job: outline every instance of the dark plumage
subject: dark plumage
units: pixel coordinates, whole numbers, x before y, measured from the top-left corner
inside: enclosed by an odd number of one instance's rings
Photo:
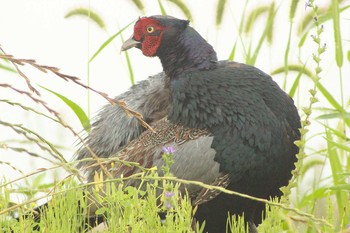
[[[162,148],[169,145],[175,147],[174,162],[170,171],[177,177],[216,185],[261,198],[268,198],[281,195],[279,188],[287,184],[290,178],[298,150],[293,142],[299,139],[300,118],[292,99],[266,74],[254,67],[239,63],[226,61],[218,61],[214,50],[186,21],[167,16],[141,17],[135,25],[133,37],[123,44],[123,50],[134,47],[139,48],[145,56],[159,56],[165,72],[148,79],[134,86],[127,92],[117,97],[124,100],[130,107],[143,115],[146,121],[155,129],[155,133],[145,129],[133,118],[129,118],[120,107],[108,105],[103,108],[92,128],[91,133],[85,142],[99,158],[116,156],[122,159],[138,162],[144,167],[162,166]],[[257,224],[261,222],[264,205],[247,199],[216,192],[208,192],[196,186],[186,186],[194,205],[199,205],[195,217],[199,221],[206,221],[206,231],[213,233],[226,232],[226,221],[228,214],[244,214],[247,221]],[[118,164],[109,171],[116,177],[132,175],[138,169]],[[94,171],[101,171],[98,166],[85,170],[92,162],[77,165],[86,173],[89,181],[93,181]],[[91,157],[88,150],[83,147],[78,151],[78,159]],[[126,185],[136,185],[132,180]]]
[[[204,182],[211,183],[221,177],[228,177],[224,183],[229,189],[263,198],[282,195],[279,188],[287,184],[290,178],[298,150],[293,141],[300,139],[300,121],[298,113],[292,99],[266,74],[254,67],[242,64],[226,61],[218,62],[214,50],[194,29],[189,26],[187,21],[161,16],[143,17],[135,24],[133,37],[124,44],[123,49],[137,47],[147,56],[158,56],[161,61],[164,71],[170,79],[171,100],[167,123],[179,127],[185,127],[190,129],[205,130],[207,133],[198,139],[207,138],[214,153],[213,161],[208,156],[202,159],[212,166],[218,165],[218,170],[212,173]],[[256,224],[260,223],[264,206],[260,203],[234,196],[219,194],[217,197],[200,206],[196,215],[197,219],[207,221],[206,229],[210,232],[224,232],[227,212],[240,214],[245,213],[246,219]],[[199,159],[189,153],[179,159],[180,167],[198,163]],[[190,174],[180,172],[178,173],[190,179],[202,172],[207,168],[191,169]],[[153,157],[151,161],[155,161],[155,147],[149,150]],[[187,156],[193,156],[191,161],[181,161]]]

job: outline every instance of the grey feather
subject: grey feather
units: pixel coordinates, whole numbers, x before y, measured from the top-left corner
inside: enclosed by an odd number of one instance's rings
[[[100,158],[107,158],[116,154],[120,148],[121,148],[129,142],[139,136],[145,129],[138,121],[135,117],[128,116],[121,107],[109,104],[104,106],[95,119],[95,121],[92,125],[90,134],[86,139],[86,145]],[[130,108],[140,113],[146,122],[150,124],[166,116],[169,110],[170,94],[170,90],[166,84],[170,79],[163,73],[159,73],[133,86],[126,92],[116,97],[116,99],[125,101]],[[88,181],[93,181],[93,177],[95,173],[94,169],[83,170],[84,168],[95,163],[93,160],[88,162],[78,162],[77,167],[82,169],[87,177]],[[78,161],[84,159],[92,157],[89,151],[85,146],[81,146],[77,153],[76,158]]]
[[[201,137],[195,140],[188,141],[182,144],[170,144],[164,146],[173,146],[175,151],[173,158],[173,163],[171,167],[171,171],[174,176],[180,179],[193,180],[203,182],[209,184],[213,183],[216,178],[220,176],[219,167],[219,163],[214,161],[215,154],[215,150],[210,147],[213,139],[213,137],[209,136],[207,137]],[[152,163],[157,167],[158,171],[161,171],[161,167],[164,165],[164,161],[161,156],[164,152],[162,151],[160,146],[154,154],[154,158],[159,158]],[[189,194],[193,195],[203,189],[199,186],[195,185],[187,185],[186,188]],[[163,172],[159,172],[161,176]]]

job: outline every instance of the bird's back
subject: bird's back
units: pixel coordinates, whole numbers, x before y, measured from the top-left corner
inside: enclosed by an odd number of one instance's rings
[[[292,100],[268,75],[256,68],[248,65],[232,62],[219,62],[218,66],[211,70],[199,70],[186,73],[180,78],[172,81],[171,85],[172,91],[172,99],[169,117],[170,121],[190,127],[207,129],[213,136],[213,140],[211,146],[216,152],[214,160],[220,164],[220,172],[229,174],[229,182],[228,189],[262,198],[278,197],[282,194],[279,188],[287,184],[292,175],[298,147],[293,143],[300,138],[300,118]],[[248,199],[221,193],[219,196],[199,206],[196,217],[200,221],[206,220],[208,232],[225,232],[225,222],[229,212],[233,214],[240,214],[244,212],[247,220],[259,225],[262,217],[262,213],[265,208],[263,204]]]
[[[295,155],[299,149],[293,144],[299,137],[300,119],[292,99],[266,74],[254,67],[234,62],[222,62],[214,69],[210,70],[189,72],[177,80],[173,80],[171,84],[172,92],[171,108],[169,118],[171,122],[194,128],[207,129],[213,134],[214,138],[211,147],[216,151],[215,160],[220,163],[220,171],[230,173],[231,182],[235,189],[263,197],[277,191],[279,187],[286,185],[291,176],[291,171],[296,160]]]

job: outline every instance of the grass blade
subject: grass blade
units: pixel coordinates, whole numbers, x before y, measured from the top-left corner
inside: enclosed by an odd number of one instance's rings
[[[335,185],[329,188],[332,190],[345,191],[350,191],[350,184],[343,184],[339,185]]]
[[[127,51],[125,51],[125,55],[127,62],[127,64],[129,72],[130,77],[131,85],[134,85],[135,83],[134,79],[134,75],[131,63],[131,60],[130,59]]]
[[[125,55],[125,56],[127,63],[129,74],[130,79],[131,83],[131,85],[134,85],[135,84],[134,79],[134,75],[132,67],[130,58],[128,52],[129,51],[124,51]],[[124,44],[124,39],[122,35],[121,34],[121,39]]]
[[[229,56],[228,60],[233,61],[235,56],[236,47],[237,45],[237,41],[235,41],[234,45]]]
[[[340,105],[332,95],[322,84],[318,82],[317,85],[317,87],[325,98],[326,98],[331,105],[339,111],[341,112],[345,112],[344,108]],[[313,80],[315,79],[315,78],[312,72],[303,66],[299,65],[288,65],[288,68],[290,71],[301,72]],[[274,70],[271,74],[272,75],[283,73],[285,69],[285,67],[284,66]]]
[[[17,73],[17,71],[11,67],[1,64],[0,65],[0,69],[2,69],[10,72]]]
[[[162,15],[166,15],[166,12],[164,7],[161,1],[162,0],[158,0],[158,4]]]
[[[331,8],[332,8],[333,23],[335,47],[335,54],[336,60],[338,67],[342,67],[343,63],[343,52],[341,38],[340,29],[339,10],[339,4],[338,0],[332,0]]]
[[[95,12],[88,8],[76,8],[68,12],[65,16],[65,18],[69,18],[73,16],[80,16],[87,17],[98,25],[101,29],[105,29],[105,24],[101,17]]]
[[[340,138],[340,139],[350,141],[350,138],[345,135],[344,132],[344,131],[339,130],[331,128],[331,127],[324,123],[323,122],[325,121],[320,122],[322,121],[318,121],[318,123],[326,128],[326,130],[330,131],[332,134]]]
[[[245,17],[247,10],[247,8],[249,0],[246,0],[245,3],[243,10],[243,11],[242,15],[240,19],[239,32],[240,37],[243,31],[244,21],[246,17]]]
[[[268,12],[269,11],[269,7],[267,6],[260,6],[262,7],[258,7],[253,10],[248,17],[245,28],[245,33],[250,33],[255,22],[261,15]]]
[[[222,25],[220,24],[222,23],[223,13],[225,8],[226,2],[226,0],[218,0],[218,3],[216,13],[216,26]]]
[[[304,44],[307,38],[308,32],[309,31],[306,32],[302,35],[300,40],[298,44],[298,47],[301,48]]]
[[[265,29],[261,36],[257,46],[252,56],[249,60],[248,64],[253,65],[254,65],[256,61],[259,54],[259,52],[266,37],[268,37],[267,38],[271,36],[272,39],[272,35],[273,34],[269,35],[272,31],[274,20],[276,13],[275,9],[275,5],[273,2],[269,8],[269,12]]]
[[[341,174],[343,172],[342,165],[342,164],[340,160],[339,155],[337,152],[336,147],[341,149],[342,150],[350,151],[350,147],[346,147],[346,146],[339,143],[334,142],[332,136],[329,131],[326,130],[326,136],[328,152],[328,156],[332,172],[333,180],[333,182],[335,186],[340,185],[344,185],[345,183],[343,178]],[[335,194],[338,207],[338,213],[342,218],[342,222],[341,220],[342,225],[340,229],[337,230],[343,229],[344,225],[348,222],[347,215],[343,213],[347,209],[342,207],[346,206],[347,202],[347,195],[341,190],[335,190]]]
[[[169,0],[169,2],[171,2],[175,4],[183,13],[187,18],[187,20],[188,18],[191,22],[193,19],[191,12],[185,3],[181,0]]]
[[[323,114],[317,117],[316,119],[324,120],[335,119],[343,119],[344,117],[346,118],[350,118],[350,113],[346,112],[347,113],[342,113],[337,112],[333,113]]]
[[[21,108],[26,111],[34,113],[40,116],[42,116],[53,121],[53,122],[60,123],[58,120],[48,115],[34,109],[30,107],[29,107],[17,102],[13,102],[5,99],[0,99],[0,102],[8,104],[12,106],[16,106]]]
[[[141,0],[132,0],[132,1],[137,8],[142,12],[144,12],[144,6]]]
[[[293,83],[293,84],[288,94],[293,98],[295,95],[297,88],[298,88],[301,77],[301,75],[304,73],[300,72],[299,72],[297,76],[297,77]]]
[[[345,152],[350,152],[350,146],[345,145],[345,144],[332,141],[329,142],[331,143],[335,146],[342,150],[347,151]],[[337,160],[334,161],[335,164],[333,165],[336,167],[338,175],[339,174],[343,173],[342,172],[342,170],[338,171],[340,165],[340,169],[341,167],[341,162],[337,156]]]
[[[107,46],[110,42],[114,40],[114,38],[118,36],[120,34],[133,23],[134,23],[135,20],[133,20],[133,21],[120,30],[104,42],[100,47],[94,54],[89,61],[90,62]]]
[[[287,43],[284,56],[284,62],[285,72],[285,76],[283,88],[285,91],[287,83],[288,67],[289,62],[288,61],[290,48],[291,36],[293,23],[291,22],[290,21],[290,26],[289,31]],[[293,86],[295,83],[294,81],[294,83]],[[299,78],[300,80],[300,77]]]
[[[60,94],[45,87],[41,86],[40,87],[50,92],[62,100],[67,106],[71,108],[71,109],[75,114],[78,118],[81,124],[86,131],[89,132],[90,128],[90,123],[89,119],[86,114],[78,104],[77,104],[71,100]]]

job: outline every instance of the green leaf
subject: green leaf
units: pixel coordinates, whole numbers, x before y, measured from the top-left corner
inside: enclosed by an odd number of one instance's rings
[[[86,114],[79,105],[62,95],[45,87],[41,86],[40,87],[50,92],[55,95],[59,98],[69,107],[70,107],[78,118],[85,131],[89,132],[90,130],[90,123],[89,119]]]
[[[98,25],[100,28],[105,29],[105,24],[101,17],[95,12],[88,8],[76,8],[68,12],[65,16],[65,18],[69,18],[73,16],[87,17]]]
[[[131,85],[134,85],[135,81],[134,83],[134,75],[132,67],[130,58],[128,52],[129,51],[124,51],[126,60],[127,60],[127,64],[129,72],[130,79],[131,83]],[[124,44],[124,39],[122,35],[121,34],[121,39]]]
[[[90,62],[107,46],[111,41],[120,34],[133,23],[136,21],[134,19],[133,21],[120,30],[116,33],[103,43],[100,47],[94,54],[89,61]]]
[[[237,41],[235,41],[234,45],[229,56],[228,60],[233,61],[235,56],[236,47],[237,45]]]
[[[288,94],[289,94],[289,96],[293,98],[295,95],[297,89],[299,85],[300,80],[303,73],[301,72],[299,72],[297,76],[297,77],[293,83],[293,84]]]
[[[0,65],[0,69],[2,69],[10,72],[17,73],[17,71],[11,67],[1,64]]]
[[[308,30],[307,32],[305,32],[303,36],[301,38],[298,44],[298,47],[301,48],[304,44],[306,40],[308,34]]]
[[[321,115],[316,118],[317,119],[327,120],[332,119],[343,119],[344,117],[346,118],[350,118],[350,113],[343,113],[337,112],[335,113],[330,113]]]
[[[332,8],[333,23],[333,27],[335,46],[335,52],[336,62],[338,67],[342,67],[343,63],[343,52],[341,38],[340,29],[339,10],[339,4],[338,0],[332,0],[331,8]]]

